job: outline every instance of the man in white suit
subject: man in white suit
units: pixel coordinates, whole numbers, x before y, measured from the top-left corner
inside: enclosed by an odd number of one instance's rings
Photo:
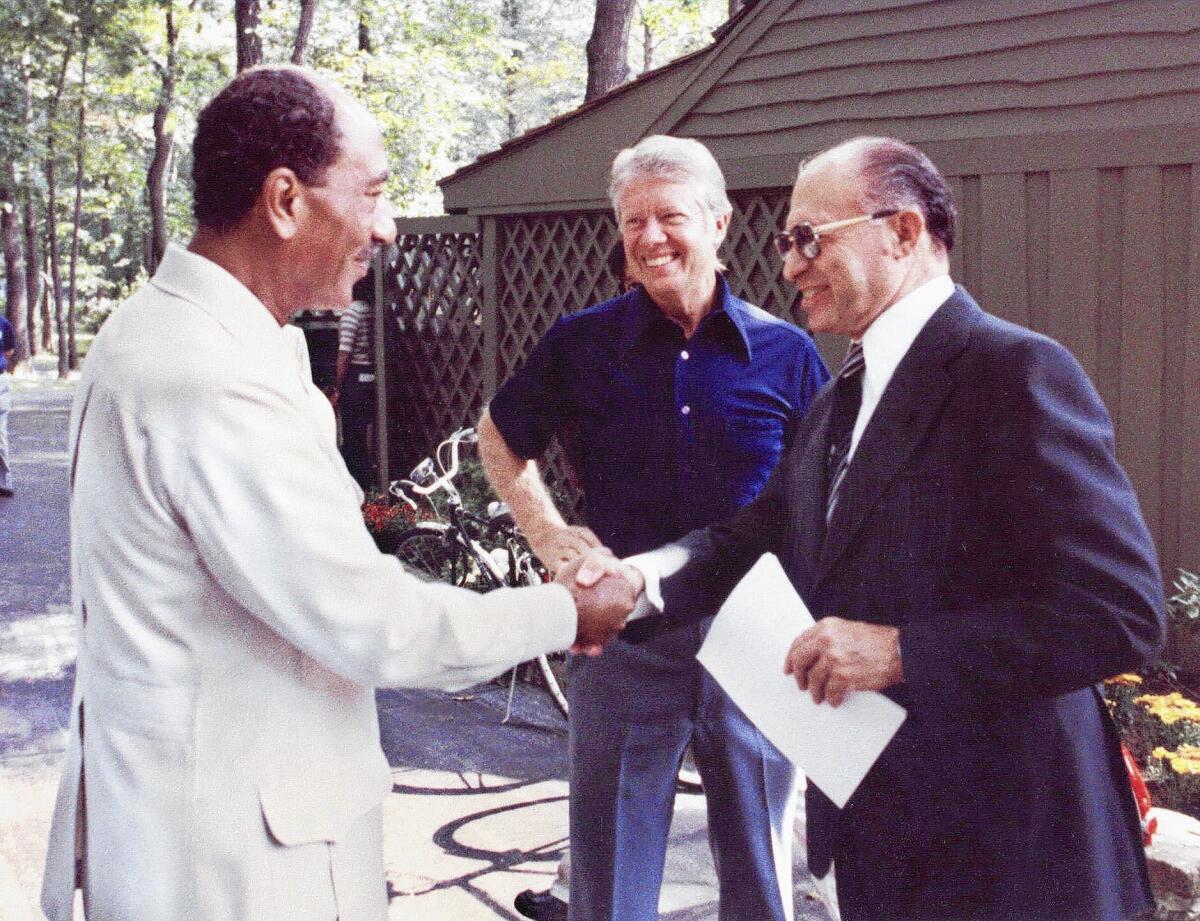
[[[375,248],[395,237],[391,211],[383,193],[388,167],[378,126],[362,107],[309,71],[288,67],[250,70],[236,77],[201,113],[194,148],[196,234],[187,251],[171,246],[151,282],[110,316],[88,355],[71,420],[73,602],[80,619],[80,648],[66,768],[56,808],[45,875],[42,907],[54,921],[69,919],[78,886],[89,921],[310,921],[382,921],[387,917],[379,808],[391,780],[380,746],[372,688],[381,685],[460,687],[489,677],[522,660],[569,645],[594,651],[616,633],[633,598],[616,579],[591,594],[557,585],[479,595],[414,579],[375,548],[360,519],[360,494],[338,454],[330,405],[312,383],[302,336],[284,323],[299,308],[350,303],[351,285],[365,274]]]

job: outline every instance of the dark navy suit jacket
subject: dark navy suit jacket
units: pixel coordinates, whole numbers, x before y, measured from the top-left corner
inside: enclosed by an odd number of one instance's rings
[[[1128,479],[1116,462],[1110,420],[1084,371],[1061,345],[984,313],[961,287],[929,320],[898,368],[859,443],[827,532],[824,521],[827,438],[832,388],[826,388],[793,430],[783,458],[760,496],[727,523],[685,536],[690,561],[662,583],[666,617],[712,611],[762,552],[774,551],[816,618],[830,615],[900,627],[903,683],[886,691],[909,711],[906,722],[842,811],[810,784],[808,795],[809,866],[820,877],[835,860],[844,921],[910,918],[1116,921],[1132,917],[1149,904],[1150,895],[1136,811],[1097,681],[1144,664],[1160,647],[1164,634],[1162,585],[1151,541]]]

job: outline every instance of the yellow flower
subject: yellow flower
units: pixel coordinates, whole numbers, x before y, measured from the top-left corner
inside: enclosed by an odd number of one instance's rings
[[[1130,685],[1140,685],[1144,682],[1141,677],[1132,673],[1123,673],[1107,679],[1105,683],[1109,684]]]
[[[1182,720],[1200,723],[1200,704],[1185,697],[1179,691],[1164,695],[1142,695],[1135,698],[1135,702],[1142,705],[1154,716],[1168,726]]]
[[[1174,773],[1184,775],[1200,775],[1200,745],[1183,744],[1176,750],[1169,750],[1163,747],[1156,747],[1153,752],[1153,757],[1167,762]]]

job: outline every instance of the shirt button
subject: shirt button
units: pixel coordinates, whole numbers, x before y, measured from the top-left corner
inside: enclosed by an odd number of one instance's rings
[[[690,414],[690,405],[683,405],[680,412],[684,415]]]
[[[680,354],[680,358],[685,361],[689,359],[689,354],[687,350],[683,350]]]

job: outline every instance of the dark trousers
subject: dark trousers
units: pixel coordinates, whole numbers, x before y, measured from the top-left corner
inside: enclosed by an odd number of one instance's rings
[[[342,435],[341,452],[350,473],[365,491],[373,486],[375,477],[370,448],[370,435],[375,416],[375,381],[363,382],[358,381],[359,372],[351,367],[340,390],[338,405],[341,419]]]

